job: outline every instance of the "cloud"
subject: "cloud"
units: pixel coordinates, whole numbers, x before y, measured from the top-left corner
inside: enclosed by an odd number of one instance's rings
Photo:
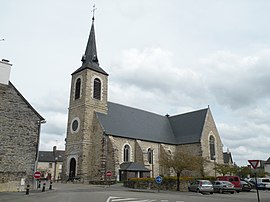
[[[158,48],[152,48],[154,47],[141,50],[135,49],[123,50],[119,60],[114,62],[110,79],[110,98],[124,103],[135,104],[135,106],[147,106],[148,110],[152,109],[155,111],[164,111],[175,113],[177,112],[176,107],[182,108],[184,103],[197,103],[195,104],[190,104],[189,107],[183,107],[191,109],[192,107],[202,103],[202,100],[206,99],[207,94],[197,92],[202,92],[206,90],[202,82],[201,75],[191,69],[189,69],[175,65],[173,58],[175,57],[172,52]],[[167,106],[172,105],[171,109]],[[208,104],[204,104],[205,108]]]
[[[270,90],[268,87],[270,84],[270,72],[266,69],[270,64],[270,60],[269,58],[270,54],[270,50],[265,50],[258,53],[253,56],[242,56],[232,53],[228,51],[224,51],[218,52],[212,55],[207,58],[202,59],[201,62],[205,71],[204,78],[207,82],[207,86],[209,90],[215,98],[220,105],[225,105],[233,109],[237,109],[242,108],[253,106],[262,100],[269,100],[270,94]]]
[[[268,113],[270,106],[268,83],[270,81],[269,76],[265,69],[270,62],[269,58],[270,53],[267,49],[250,56],[243,56],[227,51],[220,51],[201,59],[195,66],[186,67],[179,64],[175,64],[174,55],[171,51],[154,47],[142,49],[130,49],[122,51],[119,60],[114,61],[110,79],[110,100],[131,106],[140,108],[160,114],[174,114],[181,113],[205,107],[209,104],[214,106],[218,113],[214,112],[221,118],[217,124],[224,146],[225,151],[227,147],[233,152],[234,160],[238,162],[242,165],[246,164],[247,159],[263,156],[268,153],[268,135],[270,131],[268,124],[270,120]],[[260,142],[259,149],[256,143]]]

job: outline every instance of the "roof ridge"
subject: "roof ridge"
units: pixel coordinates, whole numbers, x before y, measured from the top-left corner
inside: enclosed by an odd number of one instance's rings
[[[198,112],[203,111],[207,110],[206,111],[210,108],[202,108],[204,109],[200,109],[193,111],[191,111],[183,113],[170,116],[169,117],[169,118],[178,117],[176,116],[186,115]]]
[[[117,105],[131,109],[139,111],[148,113],[153,114],[157,116],[164,117],[166,118],[166,115],[161,115],[157,113],[145,110],[145,109],[136,108],[131,106],[129,106],[122,104],[117,103],[108,101],[108,103],[114,104]]]

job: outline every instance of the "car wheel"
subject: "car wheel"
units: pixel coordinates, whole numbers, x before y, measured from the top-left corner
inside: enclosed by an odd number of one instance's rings
[[[241,191],[238,190],[235,192],[239,193]]]
[[[223,190],[221,189],[219,189],[219,193],[223,194]]]
[[[199,189],[197,189],[197,193],[201,193]]]
[[[229,192],[232,194],[234,194],[234,191],[231,191],[233,192]]]
[[[213,194],[213,192],[210,192],[210,194]]]

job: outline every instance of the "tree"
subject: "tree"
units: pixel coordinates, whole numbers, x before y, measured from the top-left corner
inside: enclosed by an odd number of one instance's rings
[[[230,172],[230,166],[225,164],[216,164],[214,169],[215,169],[216,172],[222,174],[224,176]]]
[[[238,172],[238,175],[242,178],[246,178],[252,176],[253,173],[251,168],[246,166],[242,166],[242,168],[241,166]]]
[[[235,166],[224,164],[216,164],[215,167],[215,171],[218,173],[222,174],[224,177],[226,174],[233,175],[235,174],[238,173],[239,168],[238,167],[234,165]]]
[[[204,162],[204,160],[203,158],[199,156],[195,156],[191,154],[186,151],[180,149],[178,150],[172,154],[170,154],[163,152],[159,161],[160,165],[166,168],[172,168],[177,175],[177,189],[179,192],[180,188],[180,177],[181,173],[185,170],[194,171],[201,171],[201,168]]]

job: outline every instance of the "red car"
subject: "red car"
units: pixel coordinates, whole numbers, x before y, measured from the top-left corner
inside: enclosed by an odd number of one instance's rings
[[[238,193],[242,190],[242,186],[240,180],[241,179],[237,176],[219,176],[218,175],[217,180],[222,181],[228,181],[232,183],[233,184],[236,191]]]

